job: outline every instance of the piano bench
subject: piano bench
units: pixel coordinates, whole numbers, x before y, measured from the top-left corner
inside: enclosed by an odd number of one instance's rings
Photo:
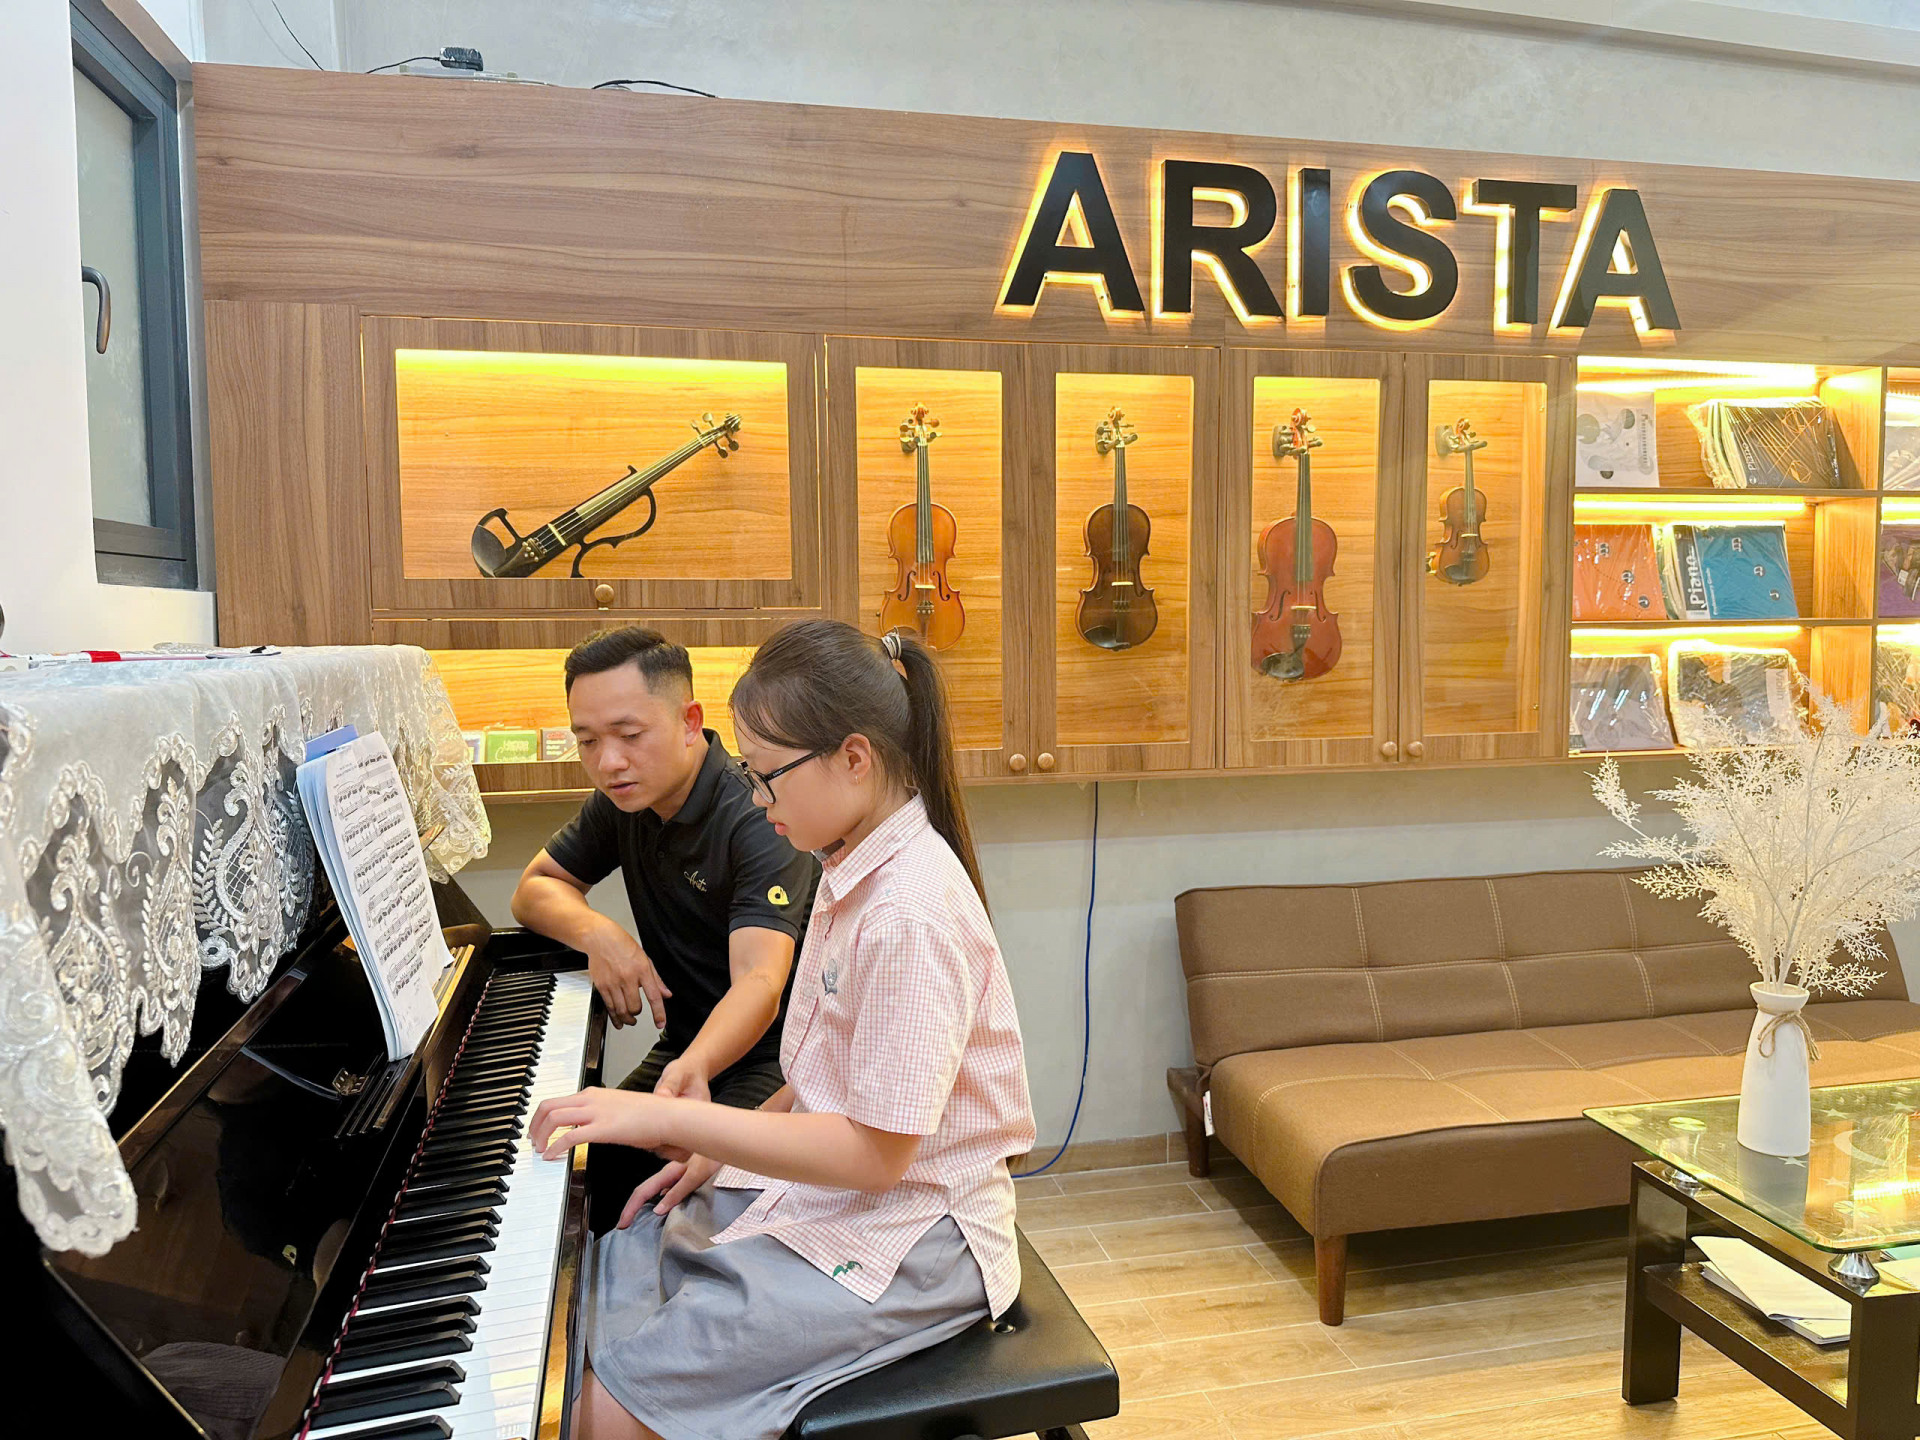
[[[950,1339],[823,1393],[805,1408],[788,1429],[784,1440],[989,1440],[1038,1434],[1049,1440],[1084,1440],[1081,1423],[1118,1414],[1120,1383],[1106,1351],[1023,1234],[1018,1236],[1022,1277],[1019,1297],[999,1321],[982,1320]]]

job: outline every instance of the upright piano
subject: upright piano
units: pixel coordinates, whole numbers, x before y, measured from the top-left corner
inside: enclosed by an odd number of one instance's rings
[[[605,1019],[578,955],[522,930],[493,931],[456,884],[435,885],[435,900],[456,962],[445,978],[437,1021],[413,1057],[389,1063],[366,975],[330,902],[252,1004],[232,1000],[218,971],[205,978],[188,1053],[176,1068],[143,1043],[128,1063],[111,1124],[138,1196],[137,1229],[102,1257],[47,1251],[0,1191],[0,1282],[21,1330],[8,1342],[11,1406],[51,1407],[65,1433],[228,1440],[532,1440],[565,1435],[583,1351],[578,1339],[588,1199],[584,1156],[548,1163],[533,1153],[524,1133],[538,1101],[599,1082]]]

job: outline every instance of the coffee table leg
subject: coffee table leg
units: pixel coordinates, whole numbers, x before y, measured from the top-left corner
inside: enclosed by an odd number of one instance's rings
[[[1687,1213],[1685,1205],[1653,1186],[1636,1166],[1633,1172],[1628,1258],[1629,1269],[1623,1343],[1623,1399],[1635,1405],[1674,1398],[1678,1389],[1682,1331],[1679,1323],[1660,1310],[1648,1299],[1644,1272],[1647,1266],[1682,1263],[1685,1254]]]
[[[1913,1440],[1920,1415],[1915,1404],[1916,1387],[1920,1382],[1920,1294],[1878,1296],[1854,1308],[1854,1332],[1848,1344],[1848,1405],[1854,1416],[1853,1440]]]

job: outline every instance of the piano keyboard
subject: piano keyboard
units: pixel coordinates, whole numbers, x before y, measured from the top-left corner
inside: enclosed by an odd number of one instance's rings
[[[339,1344],[333,1364],[317,1391],[306,1434],[310,1440],[529,1440],[537,1426],[569,1165],[541,1159],[524,1136],[532,1111],[545,1098],[570,1094],[579,1087],[592,989],[585,972],[496,974],[484,994]]]

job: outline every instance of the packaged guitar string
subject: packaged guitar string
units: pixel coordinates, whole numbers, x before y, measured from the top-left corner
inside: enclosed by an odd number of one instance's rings
[[[1728,489],[1779,488],[1834,488],[1842,483],[1829,410],[1815,397],[1802,398],[1737,400],[1713,399],[1688,407],[1687,413],[1701,441],[1704,466],[1716,487]]]
[[[1675,745],[1662,688],[1660,657],[1652,653],[1609,656],[1573,655],[1571,659],[1569,747],[1578,751],[1637,751],[1671,749]]]
[[[1875,665],[1875,697],[1877,717],[1885,722],[1890,733],[1896,736],[1920,737],[1920,640],[1906,641],[1888,639],[1884,633],[1878,643]]]
[[[1574,565],[1573,618],[1577,621],[1626,620],[1659,620],[1667,617],[1652,524],[1577,524],[1574,528]]]
[[[1789,567],[1784,524],[1776,523],[1701,525],[1675,522],[1660,527],[1656,537],[1667,609],[1671,619],[1770,620],[1800,617]]]
[[[1779,649],[1722,646],[1706,640],[1681,640],[1668,647],[1672,720],[1679,744],[1687,748],[1703,748],[1727,743],[1760,742],[1800,724],[1799,697],[1803,689],[1796,663],[1789,652]]]
[[[1883,618],[1920,618],[1920,525],[1904,524],[1886,524],[1880,532],[1877,573],[1879,615]]]
[[[1592,487],[1656,487],[1659,483],[1657,434],[1653,391],[1617,394],[1577,389],[1576,442],[1576,485]]]

